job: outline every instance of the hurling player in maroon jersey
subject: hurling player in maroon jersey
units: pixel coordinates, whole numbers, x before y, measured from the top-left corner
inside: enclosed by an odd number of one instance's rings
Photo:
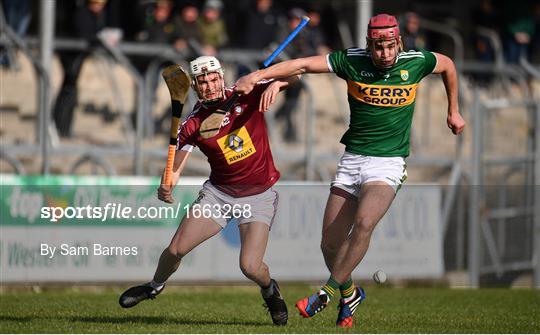
[[[259,285],[274,325],[286,325],[288,318],[287,308],[276,281],[270,277],[268,266],[263,261],[270,229],[276,212],[279,194],[271,188],[280,177],[273,161],[263,112],[274,102],[277,94],[291,83],[298,80],[297,76],[281,80],[271,80],[257,83],[250,94],[240,96],[222,121],[220,130],[216,135],[205,139],[200,134],[201,123],[233,96],[233,88],[225,88],[221,65],[215,57],[201,56],[190,63],[190,73],[193,87],[200,100],[179,129],[172,185],[161,185],[158,191],[158,199],[170,203],[174,201],[171,195],[192,149],[195,145],[207,156],[211,169],[209,180],[205,182],[197,199],[187,213],[168,247],[163,251],[152,282],[131,288],[120,297],[120,305],[126,308],[134,306],[142,300],[155,298],[163,289],[165,281],[177,270],[183,257],[199,244],[220,232],[226,225],[231,216],[237,220],[241,238],[240,267],[245,276]]]

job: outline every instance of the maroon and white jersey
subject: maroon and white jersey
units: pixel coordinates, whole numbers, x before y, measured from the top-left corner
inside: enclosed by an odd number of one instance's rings
[[[179,129],[177,150],[184,150],[191,151],[193,146],[197,146],[207,157],[211,168],[210,182],[220,190],[234,197],[242,197],[262,193],[276,183],[280,176],[279,171],[275,168],[267,134],[267,127],[263,113],[259,111],[259,103],[261,95],[271,82],[269,81],[258,82],[251,93],[240,97],[225,116],[218,134],[208,139],[200,137],[199,129],[202,121],[217,110],[222,103],[210,106],[199,103],[195,105],[192,112]],[[233,88],[227,88],[225,94],[228,99],[233,93]]]

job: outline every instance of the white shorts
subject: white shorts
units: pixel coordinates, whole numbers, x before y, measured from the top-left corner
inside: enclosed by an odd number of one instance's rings
[[[277,192],[271,188],[259,194],[243,197],[234,197],[223,192],[216,188],[209,180],[203,184],[203,188],[199,192],[199,196],[192,205],[192,209],[198,205],[200,212],[196,212],[205,217],[210,218],[224,228],[230,220],[235,219],[240,224],[254,222],[262,222],[266,224],[271,228],[277,209],[279,197]]]
[[[336,187],[344,191],[353,196],[358,197],[361,185],[369,182],[380,181],[386,182],[389,185],[397,192],[407,177],[406,166],[405,161],[403,157],[381,157],[367,156],[355,154],[349,152],[345,152],[339,162],[336,174],[331,186]]]

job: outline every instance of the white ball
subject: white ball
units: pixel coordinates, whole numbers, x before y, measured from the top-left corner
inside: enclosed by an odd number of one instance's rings
[[[373,275],[373,280],[377,283],[381,284],[385,282],[387,280],[387,276],[384,271],[378,270]]]

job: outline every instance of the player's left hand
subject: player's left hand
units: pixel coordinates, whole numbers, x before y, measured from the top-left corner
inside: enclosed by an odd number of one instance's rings
[[[458,111],[454,111],[454,112],[448,114],[447,120],[447,124],[450,129],[451,129],[453,134],[457,135],[461,134],[465,126],[465,122],[461,115]]]
[[[241,95],[246,95],[250,93],[253,89],[257,81],[255,77],[254,73],[250,73],[250,74],[240,77],[235,84],[235,92],[236,92]]]
[[[265,90],[262,94],[259,103],[259,110],[262,112],[266,112],[270,106],[274,103],[277,96],[280,91],[281,86],[279,82],[272,82]]]

